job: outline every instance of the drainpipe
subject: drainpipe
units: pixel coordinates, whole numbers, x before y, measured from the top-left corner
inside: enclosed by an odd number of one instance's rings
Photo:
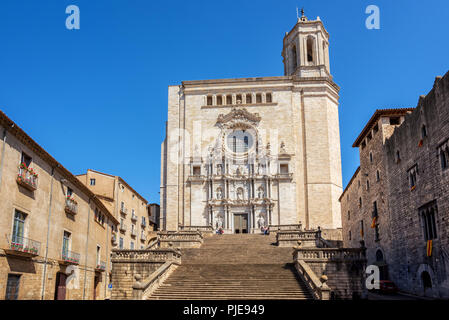
[[[44,267],[43,274],[41,300],[45,300],[45,294],[46,274],[47,269],[48,253],[49,243],[50,229],[51,213],[52,201],[53,185],[55,169],[53,166],[51,173],[51,182],[50,191],[49,204],[48,215],[47,230],[46,243],[46,247],[44,263]],[[59,163],[57,166],[59,167]]]
[[[104,289],[104,299],[106,299],[107,295],[107,277],[109,270],[109,255],[110,257],[109,250],[109,219],[110,221],[109,217],[108,220],[106,228],[106,252],[106,269],[104,273],[105,275],[104,284],[105,282]]]
[[[2,153],[0,167],[0,190],[1,188],[2,178],[2,174],[4,162],[4,158],[5,150],[6,140],[7,130],[8,129],[4,128],[3,133],[3,138]],[[11,127],[12,129],[14,126],[14,124],[12,124]]]
[[[89,198],[88,207],[88,216],[87,233],[86,246],[85,257],[86,255],[85,262],[85,270],[84,275],[83,294],[83,299],[81,300],[85,300],[86,282],[87,276],[87,272],[88,254],[88,249],[89,237],[90,221],[91,203],[91,199],[93,198]],[[93,199],[95,197],[94,195]]]

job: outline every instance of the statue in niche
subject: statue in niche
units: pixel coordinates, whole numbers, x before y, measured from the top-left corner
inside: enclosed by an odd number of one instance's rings
[[[259,228],[265,227],[265,220],[263,214],[261,214],[259,215],[258,224]]]
[[[223,165],[219,164],[217,166],[217,174],[220,175],[222,174],[222,166]]]
[[[216,221],[216,228],[218,229],[223,228],[223,219],[221,215],[218,215]]]
[[[244,195],[243,188],[238,188],[237,191],[237,200],[243,200]]]
[[[237,175],[241,175],[242,173],[242,171],[240,165],[236,168],[235,174]]]
[[[217,193],[216,191],[217,197],[217,199],[222,199],[223,197],[222,188],[217,188]]]
[[[265,196],[263,187],[259,187],[258,190],[258,198],[262,199]]]
[[[282,140],[280,147],[280,152],[281,154],[285,154],[287,153],[285,148],[285,144]]]

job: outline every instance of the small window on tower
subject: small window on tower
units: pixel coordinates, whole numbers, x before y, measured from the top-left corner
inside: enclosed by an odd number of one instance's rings
[[[292,66],[294,70],[297,68],[297,52],[296,47],[297,46],[293,45],[291,51],[292,55],[291,60],[292,58]]]
[[[212,100],[213,102],[212,97],[213,96],[208,96],[207,99],[207,105],[210,105],[208,106],[212,105]]]
[[[272,97],[271,93],[267,93],[266,96],[266,101],[267,103],[271,103],[272,101]]]
[[[307,40],[307,61],[313,63],[314,61],[314,52],[313,47],[314,41],[312,37],[309,37]]]

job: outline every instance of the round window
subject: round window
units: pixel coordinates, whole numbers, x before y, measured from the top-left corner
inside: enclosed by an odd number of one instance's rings
[[[229,150],[235,153],[243,153],[248,152],[248,150],[252,148],[254,140],[252,135],[251,134],[248,130],[236,130],[232,132],[227,136],[227,146]]]

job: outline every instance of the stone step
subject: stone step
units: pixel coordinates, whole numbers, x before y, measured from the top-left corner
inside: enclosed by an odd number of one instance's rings
[[[182,263],[151,295],[148,299],[163,300],[221,300],[236,299],[240,300],[289,299],[293,300],[312,299],[311,295],[296,273],[293,264],[292,248],[280,248],[273,245],[276,239],[274,235],[267,236],[255,234],[244,234],[240,235],[212,235],[204,238],[204,242],[200,248],[194,248],[182,249]]]

